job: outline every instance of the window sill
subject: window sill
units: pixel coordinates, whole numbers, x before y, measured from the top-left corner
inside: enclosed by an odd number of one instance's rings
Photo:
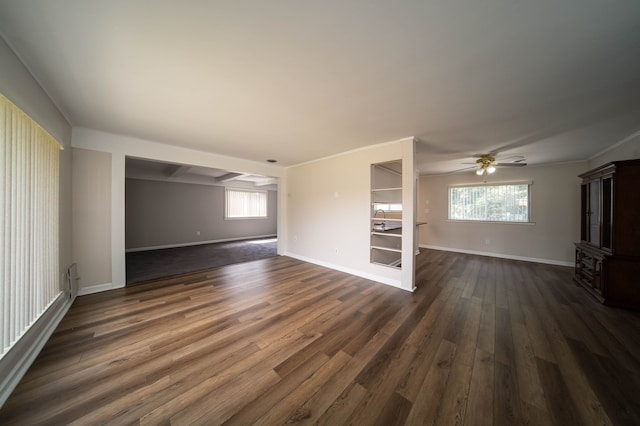
[[[445,220],[448,222],[461,223],[477,223],[484,224],[517,225],[527,225],[529,226],[536,225],[536,222],[519,222],[497,221],[475,220],[464,220],[449,219]]]
[[[230,221],[239,220],[261,220],[268,219],[268,217],[258,216],[260,217],[225,217],[224,220],[232,220]]]

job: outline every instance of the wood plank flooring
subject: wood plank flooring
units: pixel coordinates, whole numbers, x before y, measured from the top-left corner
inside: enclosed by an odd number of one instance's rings
[[[640,316],[636,313],[602,306],[573,284],[571,268],[428,250],[423,250],[418,259],[417,289],[414,294],[286,257],[266,259],[78,298],[12,396],[0,410],[0,425],[100,424],[228,424],[411,425],[426,424],[449,425],[640,424]]]

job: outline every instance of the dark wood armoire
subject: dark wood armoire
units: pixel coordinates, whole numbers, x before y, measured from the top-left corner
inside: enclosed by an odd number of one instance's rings
[[[582,180],[581,191],[581,241],[576,243],[575,282],[584,287],[602,303],[640,310],[640,159],[611,162],[579,176]]]

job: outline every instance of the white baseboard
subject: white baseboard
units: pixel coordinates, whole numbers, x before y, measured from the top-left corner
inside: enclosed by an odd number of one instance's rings
[[[78,296],[81,296],[105,291],[119,288],[123,288],[125,286],[116,286],[111,283],[106,283],[85,287],[78,287]]]
[[[574,267],[576,265],[572,262],[561,261],[549,259],[534,258],[497,253],[476,251],[454,248],[420,244],[419,247],[424,248],[445,251],[469,254],[492,257],[532,262],[536,263],[549,264],[553,265]]]
[[[74,301],[68,297],[68,294],[61,292],[44,313],[0,360],[0,408],[4,404],[29,368],[32,364]]]
[[[394,280],[389,278],[376,275],[350,268],[345,267],[327,262],[322,261],[291,253],[285,253],[286,256],[309,263],[315,264],[321,266],[363,278],[387,285],[399,288],[406,291],[411,291],[401,287],[401,280]]]
[[[152,250],[172,248],[194,246],[199,245],[212,244],[226,242],[246,240],[266,238],[275,238],[278,236],[275,234],[266,235],[248,236],[230,238],[213,240],[174,244],[155,246],[143,247],[126,249],[125,253],[134,252],[147,251]]]

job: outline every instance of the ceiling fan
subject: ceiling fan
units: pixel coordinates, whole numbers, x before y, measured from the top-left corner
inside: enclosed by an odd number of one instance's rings
[[[474,155],[477,159],[474,167],[469,167],[469,169],[476,168],[476,174],[480,176],[494,173],[498,167],[522,167],[528,165],[524,162],[525,158],[521,156],[515,156],[504,158],[500,161],[496,160],[496,153],[489,153],[487,154]],[[503,162],[510,159],[514,159],[510,162]],[[471,162],[466,164],[472,164]]]

